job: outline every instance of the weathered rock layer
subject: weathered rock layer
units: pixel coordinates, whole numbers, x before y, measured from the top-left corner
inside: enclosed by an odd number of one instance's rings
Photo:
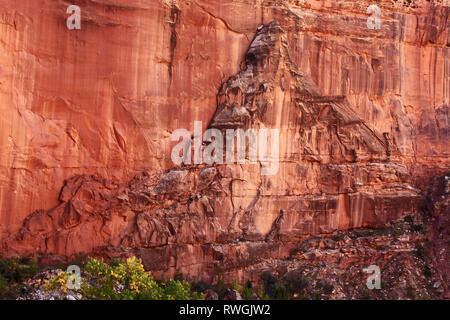
[[[364,227],[377,228],[406,215],[416,215],[425,194],[423,190],[433,176],[449,171],[449,149],[449,7],[439,1],[416,1],[414,6],[395,1],[380,1],[383,28],[374,31],[366,27],[368,1],[139,1],[82,1],[82,30],[68,31],[64,25],[66,1],[24,1],[19,4],[0,4],[1,65],[0,84],[0,205],[0,225],[1,253],[67,257],[82,253],[94,253],[112,256],[139,254],[147,267],[159,276],[171,276],[177,271],[209,279],[221,270],[234,277],[248,278],[273,260],[288,258],[301,240],[314,235],[330,235],[338,231]],[[275,175],[261,175],[265,163],[175,166],[171,159],[171,133],[180,127],[192,131],[193,121],[202,121],[205,128],[252,129],[275,128],[279,130],[279,167]]]

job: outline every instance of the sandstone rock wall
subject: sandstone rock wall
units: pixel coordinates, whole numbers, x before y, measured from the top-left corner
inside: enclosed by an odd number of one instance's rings
[[[435,175],[448,170],[450,70],[449,53],[449,5],[442,1],[380,1],[382,29],[368,30],[366,9],[373,1],[208,1],[130,0],[73,1],[82,8],[82,30],[68,30],[65,25],[67,1],[4,1],[0,1],[0,111],[0,231],[3,253],[72,255],[82,252],[105,252],[110,255],[140,253],[147,267],[168,276],[180,269],[192,274],[205,274],[223,265],[234,272],[268,259],[286,257],[297,241],[305,236],[358,227],[377,227],[403,215],[417,212],[422,187]],[[174,142],[169,138],[176,128],[193,129],[193,121],[203,121],[203,128],[255,128],[272,127],[280,129],[280,165],[276,176],[262,176],[261,164],[184,167],[176,169],[170,157]]]

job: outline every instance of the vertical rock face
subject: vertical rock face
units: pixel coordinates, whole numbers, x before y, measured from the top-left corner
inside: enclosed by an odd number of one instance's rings
[[[301,240],[314,235],[330,235],[338,231],[364,227],[378,228],[405,215],[418,213],[423,187],[433,176],[449,170],[449,105],[450,85],[448,5],[439,1],[417,1],[413,6],[399,1],[380,1],[382,24],[381,30],[368,30],[366,9],[371,1],[138,1],[81,1],[82,29],[70,31],[65,28],[65,1],[23,1],[18,4],[0,3],[0,111],[0,237],[2,254],[71,256],[80,253],[94,253],[112,256],[139,254],[147,267],[160,276],[171,276],[177,271],[209,278],[220,268],[232,276],[247,277],[278,259],[288,258]],[[279,129],[279,169],[272,175],[262,175],[267,163],[175,166],[171,159],[171,133],[180,127],[192,131],[193,121],[203,121],[204,128],[256,130]]]

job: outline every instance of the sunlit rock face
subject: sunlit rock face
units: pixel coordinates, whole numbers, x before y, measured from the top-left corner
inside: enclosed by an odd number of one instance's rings
[[[449,101],[450,89],[449,8],[443,1],[416,1],[411,5],[400,1],[380,1],[381,29],[368,29],[366,9],[373,1],[156,1],[133,0],[81,1],[81,30],[67,30],[66,1],[26,1],[0,3],[0,148],[0,234],[2,254],[39,255],[69,257],[83,252],[111,256],[139,255],[156,275],[168,278],[178,271],[208,279],[220,268],[230,276],[246,277],[277,259],[284,259],[306,237],[363,227],[376,228],[405,215],[416,214],[430,178],[449,170]],[[171,158],[171,134],[180,127],[192,132],[194,121],[201,121],[204,129],[279,129],[279,158],[275,174],[263,175],[264,163],[175,166]]]

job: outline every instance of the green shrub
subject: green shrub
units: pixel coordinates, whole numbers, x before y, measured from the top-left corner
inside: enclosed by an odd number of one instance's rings
[[[174,280],[158,282],[151,277],[145,270],[140,259],[133,257],[126,260],[126,262],[114,260],[109,265],[101,259],[89,259],[86,264],[84,269],[82,283],[79,291],[85,299],[100,300],[193,300],[204,299],[204,295],[200,293],[192,292],[190,284],[183,280]],[[63,273],[49,281],[43,286],[48,290],[56,289],[67,290],[67,281],[69,274]]]
[[[191,288],[191,284],[186,281],[169,280],[163,284],[163,296],[162,300],[204,300],[204,294],[202,293],[192,292]]]
[[[284,283],[290,295],[298,294],[300,295],[304,292],[308,285],[308,279],[305,278],[300,275],[289,274],[289,275],[284,278]]]
[[[24,258],[15,257],[8,259],[0,259],[0,299],[15,299],[21,294],[23,290],[26,290],[27,286],[21,283],[25,280],[32,277],[36,274],[39,268],[38,267],[36,260],[32,259]]]
[[[226,286],[224,281],[223,276],[221,276],[219,275],[216,286],[215,287],[216,290],[215,291],[217,292],[218,296],[222,298],[224,295],[226,290]]]
[[[273,299],[278,300],[288,300],[289,298],[288,290],[286,288],[282,282],[279,282],[275,285],[273,295]]]
[[[242,298],[245,300],[249,300],[253,298],[253,293],[254,295],[253,288],[252,284],[250,280],[248,280],[245,285],[242,289],[240,293],[241,293]]]
[[[238,280],[234,279],[232,282],[232,288],[237,291],[240,292],[242,291],[242,287]]]
[[[2,297],[6,295],[9,289],[9,283],[5,277],[1,274],[0,275],[0,297]]]
[[[0,259],[0,273],[8,282],[12,282],[19,283],[26,279],[31,277],[35,275],[38,271],[38,267],[37,262],[33,259],[22,258],[14,257],[10,259]]]
[[[260,285],[257,290],[257,294],[259,298],[263,299],[264,298],[266,294],[265,295],[265,290],[263,285]]]
[[[244,284],[246,285],[241,285],[238,280],[233,280],[231,285],[232,289],[233,289],[239,292],[241,296],[244,300],[250,300],[253,298],[253,294],[254,294],[251,281],[249,280]]]
[[[278,280],[276,276],[275,276],[271,273],[267,271],[268,272],[264,272],[261,276],[261,278],[263,281],[264,288],[265,294],[272,298],[274,297],[274,293],[276,285],[278,282]]]
[[[67,292],[68,288],[67,283],[69,278],[69,274],[64,272],[61,272],[61,273],[49,280],[44,283],[44,289],[49,291],[52,290],[56,290],[58,289],[64,292]]]

